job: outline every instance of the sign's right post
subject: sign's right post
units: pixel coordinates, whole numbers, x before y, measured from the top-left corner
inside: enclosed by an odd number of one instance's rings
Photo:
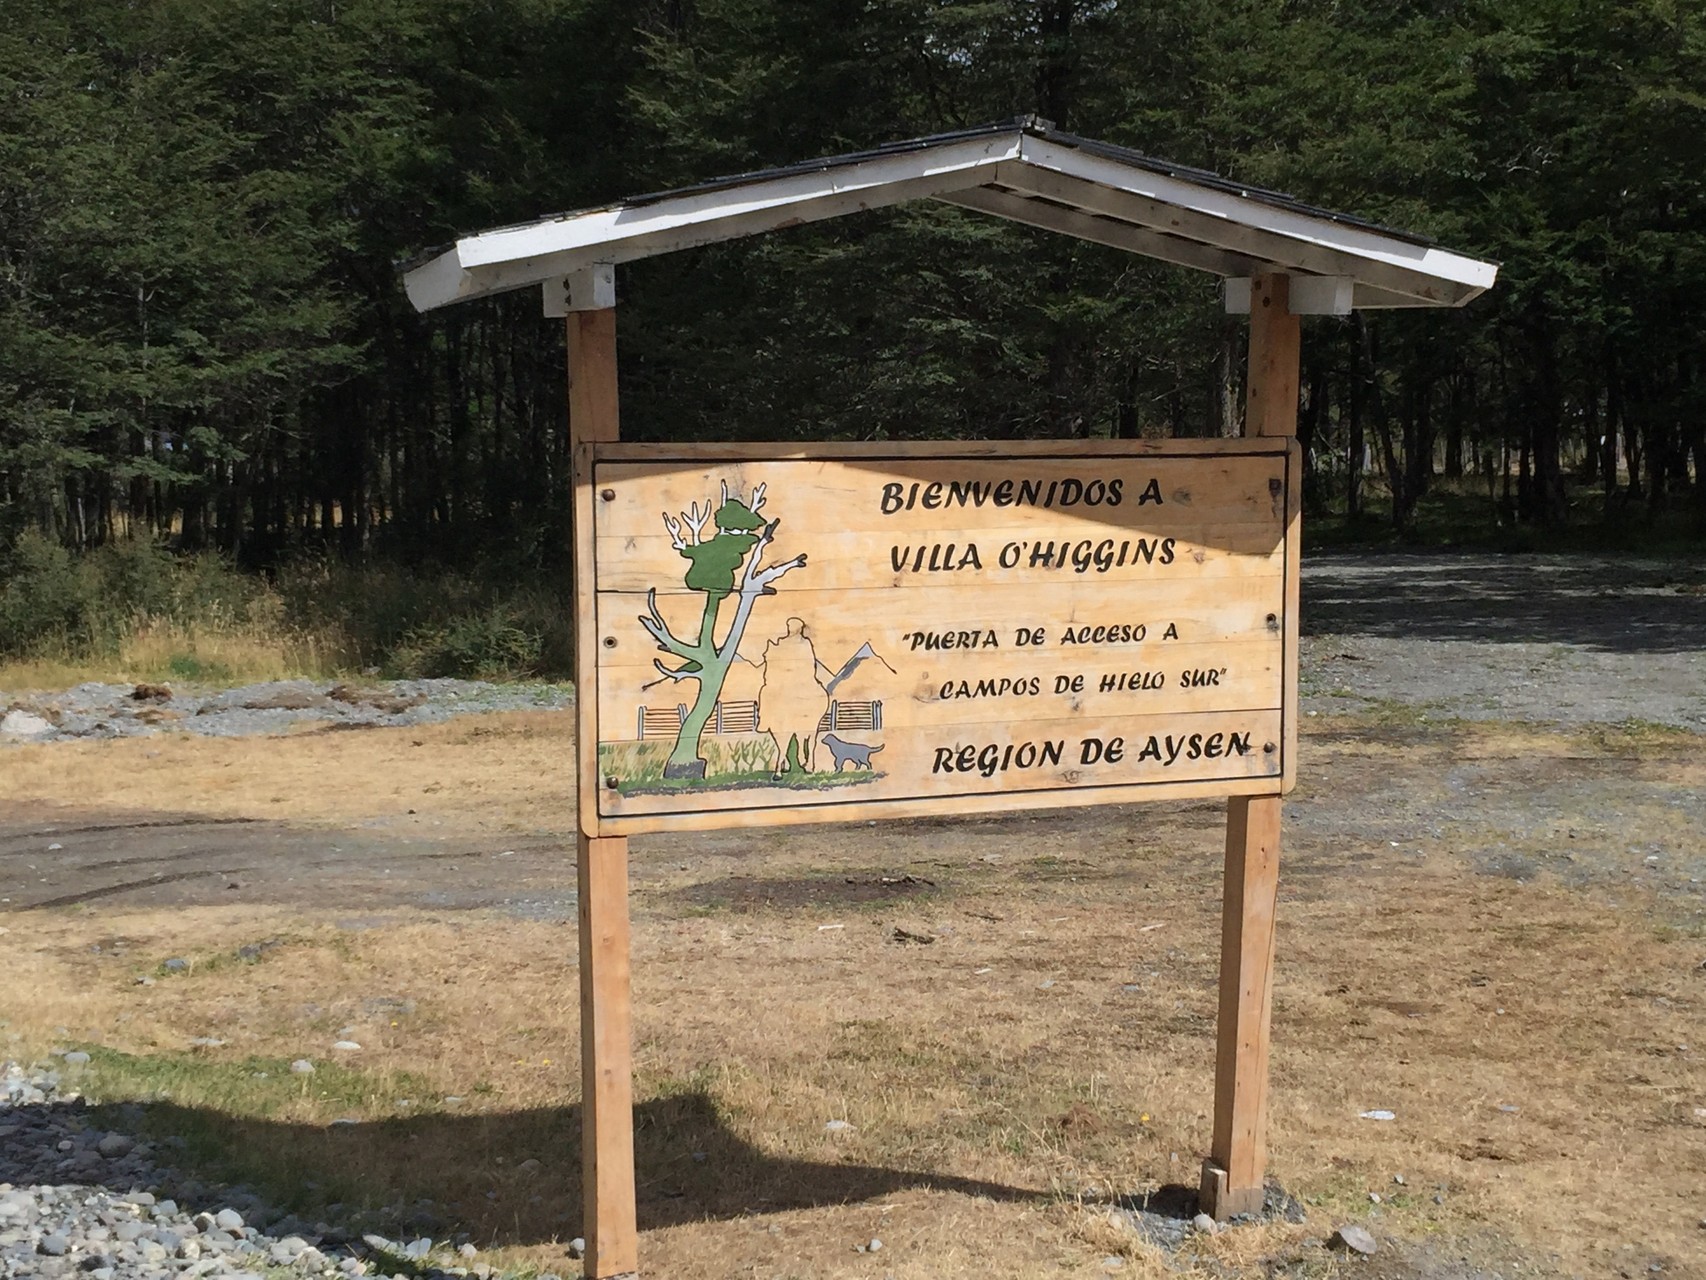
[[[1214,1126],[1210,1156],[1202,1169],[1201,1209],[1217,1220],[1259,1211],[1263,1204],[1271,1007],[1282,800],[1278,795],[1231,798],[1228,803],[1219,993]],[[1251,287],[1245,435],[1295,436],[1298,403],[1300,324],[1290,308],[1288,275],[1256,276]],[[1285,786],[1289,788],[1295,765],[1297,574],[1289,576],[1286,627],[1293,632],[1287,637]],[[1295,546],[1298,517],[1294,507],[1288,533]]]

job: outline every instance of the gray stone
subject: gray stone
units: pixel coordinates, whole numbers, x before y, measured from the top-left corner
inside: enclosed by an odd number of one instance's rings
[[[88,1064],[91,1060],[90,1053],[75,1050],[66,1053],[63,1057],[65,1064],[78,1066]]]
[[[868,1247],[868,1251],[873,1253],[881,1251],[884,1246],[881,1238],[872,1238],[869,1243]]]
[[[0,718],[0,736],[24,740],[33,740],[51,736],[55,731],[53,724],[43,717],[16,707]]]
[[[37,1244],[37,1252],[42,1255],[54,1257],[64,1256],[68,1252],[70,1245],[68,1238],[62,1233],[51,1233],[43,1236]]]
[[[235,1210],[230,1208],[223,1208],[215,1216],[214,1221],[219,1228],[232,1233],[244,1225],[244,1217]]]
[[[458,1250],[459,1256],[465,1259],[474,1259],[478,1253],[477,1247],[471,1243],[463,1243]]]
[[[1199,1212],[1192,1219],[1192,1227],[1202,1233],[1212,1235],[1217,1234],[1221,1228],[1212,1216],[1204,1212]]]
[[[1329,1247],[1363,1256],[1372,1256],[1378,1251],[1378,1244],[1372,1234],[1362,1227],[1354,1224],[1347,1224],[1339,1227],[1328,1240]]]
[[[292,1062],[289,1069],[292,1073],[302,1075],[313,1074],[315,1070],[314,1064],[310,1060],[304,1059],[299,1059]]]
[[[406,1257],[417,1260],[425,1258],[432,1251],[433,1241],[427,1237],[421,1237],[411,1241],[404,1247],[403,1252]]]
[[[580,1237],[576,1237],[569,1242],[568,1249],[571,1258],[578,1259],[584,1257],[586,1246],[586,1242],[584,1238]]]
[[[96,1148],[102,1156],[108,1159],[118,1159],[130,1154],[135,1146],[134,1140],[122,1134],[110,1133],[99,1139]]]
[[[181,972],[189,969],[190,963],[187,959],[179,957],[166,959],[162,968],[169,972]]]

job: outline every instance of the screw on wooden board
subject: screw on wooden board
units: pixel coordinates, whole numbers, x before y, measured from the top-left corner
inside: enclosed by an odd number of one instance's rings
[[[1268,742],[1264,744],[1264,752],[1268,754],[1273,754],[1277,749],[1276,744],[1272,742]]]
[[[613,636],[606,636],[603,641],[605,648],[613,648],[617,646],[617,638]]]
[[[601,491],[600,497],[605,501],[613,501],[616,496],[615,490],[606,488]]]
[[[1269,629],[1277,629],[1279,620],[1277,614],[1273,613],[1266,614],[1266,624]]]
[[[619,779],[614,775],[606,777],[605,782],[606,787],[610,789],[618,789]]]

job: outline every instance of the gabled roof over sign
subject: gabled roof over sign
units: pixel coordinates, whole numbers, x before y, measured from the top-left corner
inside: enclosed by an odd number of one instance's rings
[[[1293,276],[1292,310],[1340,314],[1362,308],[1461,306],[1492,286],[1497,265],[1448,250],[1427,239],[1121,148],[1055,131],[1045,120],[1026,119],[921,138],[866,151],[741,175],[470,235],[408,267],[404,280],[410,299],[419,310],[535,285],[547,285],[547,310],[555,314],[550,291],[566,278],[591,269],[919,199],[932,199],[1225,277],[1228,309],[1247,309],[1249,277],[1282,271]]]

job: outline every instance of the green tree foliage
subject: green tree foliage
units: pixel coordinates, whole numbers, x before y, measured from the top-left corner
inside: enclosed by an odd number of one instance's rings
[[[1602,484],[1610,511],[1706,503],[1702,362],[1706,261],[1698,139],[1706,119],[1706,39],[1698,6],[1667,0],[1151,0],[157,0],[13,0],[0,31],[0,556],[28,527],[69,548],[158,535],[265,566],[321,548],[530,572],[561,563],[568,519],[561,338],[526,294],[415,316],[401,295],[396,260],[465,231],[738,171],[1034,112],[1068,128],[1430,234],[1504,264],[1498,289],[1460,314],[1372,315],[1309,326],[1302,415],[1313,503],[1356,510],[1377,471],[1404,525],[1441,473],[1478,473],[1511,521],[1562,520],[1569,467]],[[1238,427],[1241,326],[1221,316],[1214,280],[926,202],[631,265],[622,276],[624,433],[636,439],[1214,434]]]

